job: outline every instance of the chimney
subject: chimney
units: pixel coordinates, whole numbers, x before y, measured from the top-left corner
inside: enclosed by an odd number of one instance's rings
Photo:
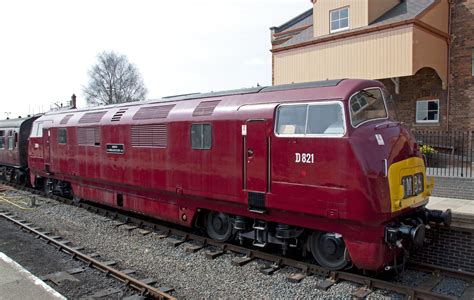
[[[74,93],[71,97],[71,107],[72,109],[76,109],[76,96]]]

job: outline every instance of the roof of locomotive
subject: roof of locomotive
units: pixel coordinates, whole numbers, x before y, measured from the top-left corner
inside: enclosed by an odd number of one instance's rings
[[[51,127],[62,126],[92,126],[96,123],[105,124],[117,124],[135,122],[134,116],[141,107],[156,107],[162,105],[174,105],[166,117],[158,120],[162,122],[187,119],[191,117],[200,118],[193,113],[201,102],[219,102],[211,114],[213,119],[222,118],[228,118],[230,113],[235,113],[241,106],[257,104],[272,104],[277,105],[284,102],[328,100],[333,99],[344,100],[357,91],[365,88],[383,86],[379,81],[345,79],[343,80],[331,80],[263,87],[206,93],[198,93],[165,97],[161,99],[111,105],[46,113],[40,120],[52,120]],[[103,112],[98,121],[92,122],[81,122],[81,118],[87,114]],[[126,110],[120,115],[119,122],[111,122],[119,110]],[[63,117],[70,114],[68,118]],[[154,121],[150,119],[146,121]]]

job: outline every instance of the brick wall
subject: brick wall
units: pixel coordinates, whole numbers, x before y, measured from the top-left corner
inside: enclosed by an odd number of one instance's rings
[[[474,272],[474,232],[468,229],[450,228],[439,226],[426,231],[427,244],[413,253],[412,254],[411,260],[419,262],[431,264],[470,272]]]
[[[395,87],[393,83],[390,79],[386,79],[380,80],[387,88],[393,96],[397,113],[397,118],[408,125],[412,128],[418,130],[446,130],[446,115],[447,111],[446,98],[446,91],[442,89],[442,82],[435,70],[428,68],[423,68],[417,72],[414,76],[404,77],[400,77],[400,93],[395,95]],[[416,101],[425,99],[439,99],[440,111],[439,124],[433,124],[429,125],[423,124],[416,124]]]
[[[451,26],[451,33],[450,62],[451,74],[449,78],[450,82],[450,130],[474,131],[474,78],[472,75],[472,50],[474,47],[474,0],[455,0],[452,5]]]
[[[445,177],[435,177],[435,186],[433,192],[433,196],[442,197],[474,200],[474,178]]]

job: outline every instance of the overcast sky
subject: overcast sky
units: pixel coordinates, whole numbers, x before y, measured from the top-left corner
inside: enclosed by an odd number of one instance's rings
[[[271,84],[270,27],[279,25],[312,7],[310,0],[230,0],[144,1],[92,0],[70,1],[30,0],[0,1],[0,119],[4,119],[9,111],[12,118],[49,109],[51,103],[68,101],[73,93],[77,94],[79,106],[86,106],[82,89],[88,82],[87,72],[95,62],[99,52],[112,50],[125,55],[139,68],[149,92],[148,98],[153,99],[176,94],[214,91]]]

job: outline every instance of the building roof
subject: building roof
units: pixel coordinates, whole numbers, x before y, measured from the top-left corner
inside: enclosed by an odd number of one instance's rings
[[[279,26],[271,28],[274,33],[273,45],[273,49],[277,49],[285,47],[292,46],[307,42],[314,41],[328,37],[329,35],[314,37],[313,32],[313,8],[307,11]],[[415,18],[434,4],[436,0],[402,0],[399,4],[371,23],[367,26],[344,31],[336,34],[330,34],[335,37],[339,35],[344,35],[348,33],[360,31],[366,29],[389,24],[394,23],[411,20]]]

